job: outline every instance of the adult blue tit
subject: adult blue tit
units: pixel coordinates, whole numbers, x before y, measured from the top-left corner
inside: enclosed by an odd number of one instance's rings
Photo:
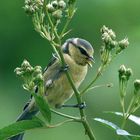
[[[76,88],[78,88],[84,79],[87,73],[88,67],[88,66],[92,66],[93,59],[93,55],[94,51],[92,45],[87,41],[83,39],[79,38],[73,38],[66,40],[66,42],[61,47],[63,54],[64,60],[68,67],[67,69],[70,73],[75,84]],[[44,79],[45,95],[46,99],[51,107],[59,108],[63,106],[66,101],[71,98],[73,94],[73,90],[66,76],[65,71],[56,55],[53,55],[53,57],[51,61],[45,69],[44,72]],[[26,104],[22,113],[17,120],[18,121],[31,119],[34,115],[36,115],[39,110],[36,107],[34,98],[32,98],[29,103]],[[12,137],[11,140],[22,140],[24,134],[19,134],[19,135]]]

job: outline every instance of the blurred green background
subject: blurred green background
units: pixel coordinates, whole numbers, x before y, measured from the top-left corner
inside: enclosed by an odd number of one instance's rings
[[[84,87],[94,76],[100,63],[99,54],[99,50],[101,45],[100,28],[105,25],[111,28],[116,32],[118,40],[128,37],[130,42],[130,47],[117,57],[104,73],[102,77],[98,80],[96,84],[113,83],[115,87],[111,88],[102,87],[89,92],[84,98],[88,107],[86,110],[87,115],[94,132],[98,140],[112,140],[116,139],[115,133],[109,129],[94,121],[90,118],[99,117],[104,118],[114,122],[120,125],[121,123],[121,119],[115,116],[103,113],[103,111],[121,111],[119,100],[118,83],[118,75],[117,71],[120,65],[123,64],[133,69],[133,76],[129,83],[128,94],[126,104],[128,104],[133,92],[133,80],[140,77],[140,64],[139,66],[140,57],[140,0],[77,0],[77,4],[78,10],[72,22],[71,21],[72,32],[68,37],[79,37],[87,39],[94,46],[96,63],[95,63],[93,68],[89,70],[89,73],[86,79],[80,88]],[[1,6],[0,11],[0,128],[12,123],[20,113],[29,96],[22,88],[20,79],[17,78],[14,72],[15,68],[20,65],[23,59],[27,59],[33,65],[40,65],[44,68],[47,64],[50,58],[51,58],[52,50],[47,41],[40,37],[40,35],[34,31],[30,17],[26,16],[23,9],[24,1],[15,0],[13,1],[0,1]],[[73,123],[71,124],[66,124],[58,128],[47,130],[36,130],[28,131],[25,136],[25,140],[65,140],[88,140],[88,136],[85,136],[83,128],[80,124]],[[128,122],[125,129],[132,134],[140,134],[140,128],[131,122]],[[77,115],[78,111],[75,109],[61,109],[61,111],[70,114]],[[63,118],[53,115],[53,122],[60,122]],[[75,97],[74,97],[67,103],[75,103]],[[140,116],[140,111],[136,111],[136,115]]]

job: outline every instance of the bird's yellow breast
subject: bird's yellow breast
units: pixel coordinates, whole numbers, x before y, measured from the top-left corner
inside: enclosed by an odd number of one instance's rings
[[[87,73],[87,69],[88,69],[87,65],[84,66],[76,64],[74,60],[70,58],[72,57],[68,56],[70,55],[64,54],[65,62],[68,64],[69,68],[68,68],[70,72],[70,73],[72,76],[72,78],[76,85],[79,86],[84,79]]]
[[[59,107],[60,106],[66,101],[73,95],[73,90],[69,82],[65,73],[62,73],[60,77],[53,82],[53,84],[52,88],[50,88],[46,91],[47,95],[47,97],[46,95],[48,101],[51,106]],[[68,70],[77,89],[79,87],[81,83],[84,79],[87,73],[87,66],[82,66],[78,65],[66,54],[64,54],[64,58],[66,63],[68,66]]]

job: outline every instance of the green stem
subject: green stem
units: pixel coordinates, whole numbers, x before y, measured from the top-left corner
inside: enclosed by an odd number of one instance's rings
[[[123,120],[121,127],[121,129],[124,129],[125,126],[128,118],[124,117]]]
[[[122,110],[123,114],[123,117],[125,117],[125,108],[124,97],[121,97],[120,101],[121,103]]]
[[[87,92],[94,89],[104,87],[112,87],[114,85],[110,83],[109,84],[105,84],[99,85],[94,86],[88,89]],[[82,95],[82,94],[81,93],[81,95]]]
[[[66,123],[71,122],[76,122],[78,121],[71,119],[67,119],[69,120],[66,120],[62,122],[55,124],[48,125],[47,123],[44,127],[38,128],[34,128],[37,129],[46,129],[55,128],[60,126]]]
[[[97,73],[95,77],[89,84],[90,85],[86,85],[88,86],[82,91],[81,91],[80,95],[82,95],[86,93],[89,89],[95,82],[102,74],[102,72],[104,69],[105,65],[104,64],[100,64],[102,65],[100,66]]]
[[[56,30],[55,31],[55,27],[52,21],[50,16],[46,7],[46,0],[44,0],[43,7],[44,5],[44,11],[46,15],[48,18],[49,23],[51,27],[52,31],[55,35],[56,38],[59,38],[59,36]]]
[[[81,117],[82,123],[88,136],[89,136],[90,140],[95,140],[95,137],[90,126],[89,125],[88,120],[87,122],[86,116],[84,110],[79,108],[80,115]],[[68,73],[70,72],[66,71],[66,75],[71,86],[75,94],[78,104],[81,104],[83,102],[81,97],[80,94],[80,93],[75,86],[70,74]],[[60,48],[58,48],[58,52],[60,56],[62,64],[62,66],[65,66],[65,62],[62,52]]]
[[[134,103],[136,98],[136,96],[134,95],[131,100],[127,110],[125,114],[125,111],[123,111],[123,118],[124,116],[123,121],[121,127],[121,129],[125,129],[124,128],[128,119],[132,112],[131,111],[133,108]]]
[[[63,29],[62,30],[62,31],[60,35],[60,39],[62,39],[65,32],[71,20],[71,18],[68,18],[65,24]]]
[[[52,112],[60,116],[67,118],[72,119],[76,121],[81,121],[81,119],[80,118],[69,115],[61,113],[61,112],[56,111],[52,109],[51,108],[51,112]]]
[[[140,105],[136,106],[138,107],[132,108],[134,109],[130,111],[133,113],[130,114],[132,114],[140,108]]]
[[[47,11],[47,16],[50,24],[53,31],[53,33],[54,33],[56,38],[59,38],[59,36],[52,21],[50,16],[48,12]]]
[[[131,100],[126,113],[127,114],[127,118],[128,118],[130,113],[131,113],[131,110],[134,104],[136,97],[135,95],[134,95]]]
[[[55,46],[57,45],[52,41],[50,41],[51,46],[52,46],[54,51],[60,60],[60,57],[58,52]]]
[[[55,128],[60,126],[66,123],[71,122],[76,122],[76,121],[72,119],[67,119],[69,120],[66,120],[57,124],[53,125],[47,125],[47,128]]]
[[[53,44],[54,45],[53,48],[55,47],[57,49],[54,49],[56,53],[58,53],[60,57],[60,59],[62,66],[65,66],[66,63],[65,62],[61,48],[61,42],[62,36],[66,29],[70,21],[70,20],[66,22],[66,23],[61,33],[61,35],[60,37],[54,27],[53,23],[50,17],[50,16],[47,11],[45,7],[44,11],[45,9],[45,13],[47,16],[52,29],[52,33],[53,32],[55,36],[57,41],[56,41],[58,45],[56,46]],[[92,129],[91,129],[87,120],[86,117],[84,110],[79,108],[80,115],[81,117],[81,121],[85,129],[87,135],[89,136],[90,140],[95,140],[95,137],[92,131]],[[68,80],[75,94],[78,104],[81,104],[82,102],[82,96],[81,98],[80,93],[75,86],[70,74],[67,70],[66,73],[65,71]],[[70,117],[71,116],[64,115],[64,114],[62,115],[66,117]],[[52,41],[50,41],[51,43],[52,45]],[[45,5],[45,2],[44,3]],[[59,114],[60,116],[60,113]]]

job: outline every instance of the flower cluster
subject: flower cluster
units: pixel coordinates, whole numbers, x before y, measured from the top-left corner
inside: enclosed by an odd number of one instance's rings
[[[138,94],[140,90],[140,79],[136,79],[134,82],[134,93],[133,97],[134,95],[133,100],[134,98],[133,102],[133,106],[131,108],[130,113],[133,113],[140,108],[140,95]]]
[[[65,1],[61,0],[57,1],[58,0],[56,0],[52,1],[52,2],[47,4],[47,9],[50,14],[51,12],[52,17],[53,17],[58,20],[58,19],[62,18],[62,16],[63,12],[66,7],[66,5]]]
[[[129,68],[127,68],[123,65],[121,65],[118,71],[119,73],[119,78],[120,92],[120,96],[123,98],[126,94],[126,90],[128,82],[128,79],[129,81],[131,74],[132,76],[132,70]]]
[[[129,43],[128,38],[126,38],[118,42],[118,47],[116,53],[117,54],[118,54],[128,47]]]
[[[25,11],[28,15],[32,15],[38,11],[39,11],[39,10],[43,4],[44,3],[40,0],[25,0],[25,6],[24,7]]]
[[[108,28],[105,26],[104,25],[101,29],[102,37],[102,39],[105,44],[108,50],[109,49],[113,49],[116,45],[116,40],[115,42],[116,36],[113,30]]]
[[[114,56],[118,54],[124,50],[124,49],[128,47],[129,43],[127,38],[123,39],[124,40],[118,41],[116,39],[116,35],[114,31],[105,26],[104,25],[101,29],[102,38],[103,44],[101,51],[101,59],[102,63],[106,65],[106,64],[110,62],[112,58],[112,55],[114,55]],[[114,50],[116,51],[111,51]]]
[[[119,79],[125,81],[125,80],[128,81],[129,80],[131,75],[132,75],[132,70],[129,68],[127,68],[123,65],[121,65],[118,71],[119,73]]]
[[[136,91],[139,91],[140,89],[140,80],[138,79],[134,81],[134,86]]]
[[[75,0],[37,0],[25,0],[25,4],[24,8],[26,13],[32,17],[32,19],[35,29],[41,36],[49,41],[59,40],[59,38],[63,38],[69,31],[66,31],[68,25],[76,10],[75,5]],[[57,30],[58,26],[61,22],[62,18],[66,21],[63,28],[63,26],[62,25],[62,30]],[[58,43],[54,42],[52,42],[56,45]],[[60,34],[60,37],[59,36]]]
[[[124,103],[126,92],[128,80],[129,80],[131,75],[132,75],[132,70],[129,68],[127,68],[123,65],[121,65],[118,71],[119,73],[119,78],[120,94],[121,104],[124,109],[123,110],[124,115],[126,114],[126,118],[133,113],[139,108],[140,108],[140,97],[138,93],[140,90],[140,80],[138,79],[137,78],[134,82],[134,93],[128,108],[127,110],[127,114],[126,112],[125,114],[125,103]]]
[[[25,89],[29,91],[33,91],[36,86],[43,83],[43,81],[42,68],[39,66],[32,67],[28,61],[26,60],[25,59],[21,65],[22,66],[15,69],[16,74],[22,78],[23,78],[24,82],[23,86],[24,88]]]

